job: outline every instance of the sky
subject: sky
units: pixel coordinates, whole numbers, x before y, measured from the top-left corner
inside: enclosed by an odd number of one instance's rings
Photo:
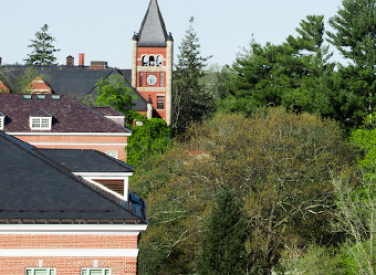
[[[125,69],[131,68],[132,38],[134,32],[138,32],[148,6],[149,0],[13,0],[0,0],[1,23],[0,28],[0,56],[3,64],[24,63],[24,59],[31,53],[31,48],[27,47],[36,32],[45,24],[49,24],[49,32],[56,40],[53,45],[61,50],[55,53],[58,63],[65,64],[67,55],[73,55],[77,66],[79,53],[85,53],[85,65],[90,65],[90,61],[107,61],[109,66]],[[189,24],[190,16],[195,16],[194,28],[200,40],[202,57],[213,56],[209,59],[208,64],[231,65],[235,61],[237,53],[241,52],[242,48],[248,46],[253,34],[255,41],[263,45],[267,42],[280,45],[290,35],[296,36],[295,28],[299,27],[299,23],[308,15],[325,15],[326,30],[331,30],[327,22],[329,18],[335,15],[342,4],[342,0],[180,0],[157,0],[166,24],[167,31],[173,33],[174,41],[175,64],[179,53],[179,48]],[[331,50],[336,52],[331,60],[346,63],[331,45]]]

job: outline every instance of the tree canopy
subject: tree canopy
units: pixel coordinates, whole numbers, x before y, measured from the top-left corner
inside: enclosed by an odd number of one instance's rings
[[[325,243],[332,238],[328,223],[332,216],[331,192],[332,188],[331,179],[354,161],[351,151],[343,141],[339,130],[331,120],[325,120],[306,114],[299,115],[272,108],[255,114],[250,118],[245,118],[239,115],[220,115],[199,125],[194,123],[188,130],[189,142],[175,143],[175,146],[151,163],[145,164],[148,169],[139,168],[133,181],[131,188],[147,198],[150,223],[147,231],[141,239],[140,262],[140,274],[193,274],[197,272],[197,261],[215,195],[222,185],[226,185],[235,190],[244,205],[242,211],[247,221],[245,246],[247,253],[247,261],[250,271],[270,274],[272,268],[278,263],[285,248],[293,245],[300,246],[315,242]]]

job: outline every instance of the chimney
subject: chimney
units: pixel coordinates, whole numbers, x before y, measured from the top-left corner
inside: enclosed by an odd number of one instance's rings
[[[80,53],[79,56],[79,66],[82,66],[83,68],[85,61],[84,63],[85,55],[86,54]]]
[[[74,59],[70,54],[67,58],[66,56],[66,66],[74,66]]]

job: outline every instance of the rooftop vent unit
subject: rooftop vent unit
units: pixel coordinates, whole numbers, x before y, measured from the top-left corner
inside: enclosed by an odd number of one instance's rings
[[[32,98],[32,96],[30,95],[23,95],[23,100],[31,100]]]
[[[47,97],[44,95],[37,95],[37,99],[39,100],[43,100]]]
[[[52,100],[60,100],[60,95],[53,95],[51,96]]]

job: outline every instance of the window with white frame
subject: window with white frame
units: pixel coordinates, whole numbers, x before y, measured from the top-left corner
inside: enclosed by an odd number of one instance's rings
[[[30,120],[30,128],[36,130],[34,129],[41,130],[49,130],[51,129],[52,119],[53,118],[45,117],[46,118],[40,117],[31,117]]]
[[[82,268],[81,275],[111,275],[111,269],[109,268]]]
[[[113,158],[117,159],[117,150],[107,150],[106,153],[107,155]]]
[[[26,275],[55,275],[56,273],[56,268],[26,268]]]

